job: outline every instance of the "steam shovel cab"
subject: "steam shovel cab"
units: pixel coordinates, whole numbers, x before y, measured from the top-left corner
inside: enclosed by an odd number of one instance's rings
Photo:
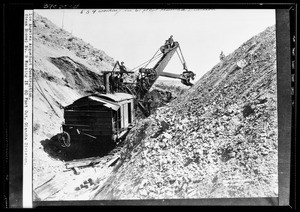
[[[78,153],[78,158],[81,153],[83,157],[88,156],[96,156],[90,154],[94,153],[96,154],[103,151],[109,150],[115,146],[116,142],[129,130],[134,119],[134,113],[133,109],[134,105],[134,96],[126,93],[117,93],[113,94],[109,93],[110,94],[100,94],[87,96],[79,99],[64,108],[64,116],[65,122],[62,126],[63,130],[70,145],[69,149]]]

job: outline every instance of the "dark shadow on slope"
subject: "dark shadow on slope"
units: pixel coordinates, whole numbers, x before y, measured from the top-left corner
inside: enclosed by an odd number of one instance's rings
[[[169,129],[169,124],[167,122],[163,121],[161,121],[159,130],[153,135],[152,134],[151,138],[156,138],[160,135],[165,131],[168,129]]]
[[[60,136],[56,135],[50,139],[46,139],[41,141],[41,143],[43,147],[45,152],[49,154],[52,158],[58,159],[64,161],[68,161],[76,159],[80,159],[92,157],[103,156],[107,155],[115,146],[113,142],[103,142],[100,140],[89,140],[87,139],[74,142],[68,147],[64,147],[59,141],[59,137]]]
[[[65,81],[66,81],[68,86],[71,87],[79,89],[85,91],[98,91],[98,90],[103,84],[103,77],[100,75],[91,71],[85,66],[82,64],[75,61],[69,57],[65,56],[61,56],[63,57],[56,57],[58,58],[51,57],[49,58],[50,62],[54,64],[57,68],[61,70],[65,77]]]
[[[243,109],[243,114],[244,118],[245,118],[254,113],[256,111],[250,106],[252,105],[247,104],[249,105],[245,105]]]

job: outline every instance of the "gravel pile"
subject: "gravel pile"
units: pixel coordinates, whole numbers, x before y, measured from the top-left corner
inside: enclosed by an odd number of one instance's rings
[[[277,142],[277,94],[276,71],[275,26],[273,26],[249,40],[213,68],[206,74],[190,89],[186,91],[175,100],[165,106],[158,109],[155,114],[137,123],[126,139],[127,147],[123,153],[121,161],[114,173],[93,199],[151,199],[174,198],[210,198],[243,197],[278,197],[277,160],[278,147]]]

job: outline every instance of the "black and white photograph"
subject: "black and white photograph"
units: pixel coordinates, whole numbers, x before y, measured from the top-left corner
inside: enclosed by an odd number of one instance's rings
[[[32,71],[32,201],[131,200],[194,199],[229,198],[278,198],[278,121],[276,31],[276,9],[34,9],[33,14],[32,39],[33,44]]]

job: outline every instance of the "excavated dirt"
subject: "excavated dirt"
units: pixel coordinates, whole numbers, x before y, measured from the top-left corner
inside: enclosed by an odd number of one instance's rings
[[[269,27],[263,32],[249,40],[209,71],[191,88],[156,83],[150,93],[154,100],[151,106],[154,114],[145,119],[139,118],[125,140],[126,146],[121,150],[121,158],[114,167],[104,165],[84,168],[79,171],[65,171],[65,162],[60,158],[51,156],[42,144],[61,131],[60,127],[63,121],[63,107],[82,97],[103,90],[101,72],[113,70],[114,59],[84,41],[57,27],[45,18],[35,14],[34,29],[34,59],[33,164],[33,188],[40,186],[48,180],[58,178],[56,186],[62,190],[45,200],[151,199],[173,198],[273,197],[278,196],[277,161],[278,148],[277,141],[277,111],[275,27]]]
[[[112,175],[98,190],[91,199],[131,199],[196,198],[259,197],[278,197],[277,158],[278,151],[277,134],[277,94],[276,69],[275,26],[272,26],[246,42],[214,67],[206,74],[190,89],[166,106],[158,108],[156,112],[148,118],[138,122],[126,138],[127,145],[122,154],[122,158],[116,167]]]
[[[179,85],[180,82],[157,80],[152,87],[146,97],[153,99],[150,105],[150,112],[151,114],[155,112],[158,108],[162,107],[174,100],[184,93],[189,87],[184,85]],[[138,109],[135,114],[136,119],[141,119],[145,118],[145,117],[142,112]]]
[[[59,28],[45,18],[35,13],[34,16],[34,46],[33,97],[33,189],[48,180],[57,173],[65,169],[64,161],[50,154],[48,150],[43,144],[61,131],[61,125],[63,121],[63,107],[70,104],[77,99],[95,92],[100,92],[103,84],[100,72],[112,70],[114,64],[114,60],[102,51],[96,49],[87,43],[65,31]],[[62,147],[58,147],[56,154],[60,153]]]
[[[70,169],[66,172],[65,161],[70,160],[70,152],[58,143],[56,134],[62,131],[61,127],[64,120],[63,115],[63,107],[72,103],[76,100],[92,93],[103,91],[103,80],[101,76],[101,71],[111,71],[115,63],[114,59],[105,54],[102,50],[98,50],[89,44],[56,26],[45,18],[35,13],[34,16],[34,39],[33,96],[34,94],[33,103],[33,190],[54,177],[65,179],[61,173],[68,173],[68,179],[76,181],[81,181],[88,180],[84,174],[75,175]],[[153,87],[151,94],[156,98],[152,105],[152,111],[168,103],[179,95],[186,88],[178,86],[167,85],[158,82]],[[68,185],[65,190],[60,191],[56,196],[48,197],[52,200],[67,199],[86,199],[91,195],[84,192],[74,190],[72,185]],[[94,169],[90,167],[81,170],[81,173],[89,173]],[[100,173],[98,176],[91,177],[94,179],[104,179]],[[94,188],[98,188],[101,184],[97,183]],[[142,119],[141,111],[137,111]],[[98,175],[93,170],[93,175]],[[100,172],[104,172],[101,168]]]

